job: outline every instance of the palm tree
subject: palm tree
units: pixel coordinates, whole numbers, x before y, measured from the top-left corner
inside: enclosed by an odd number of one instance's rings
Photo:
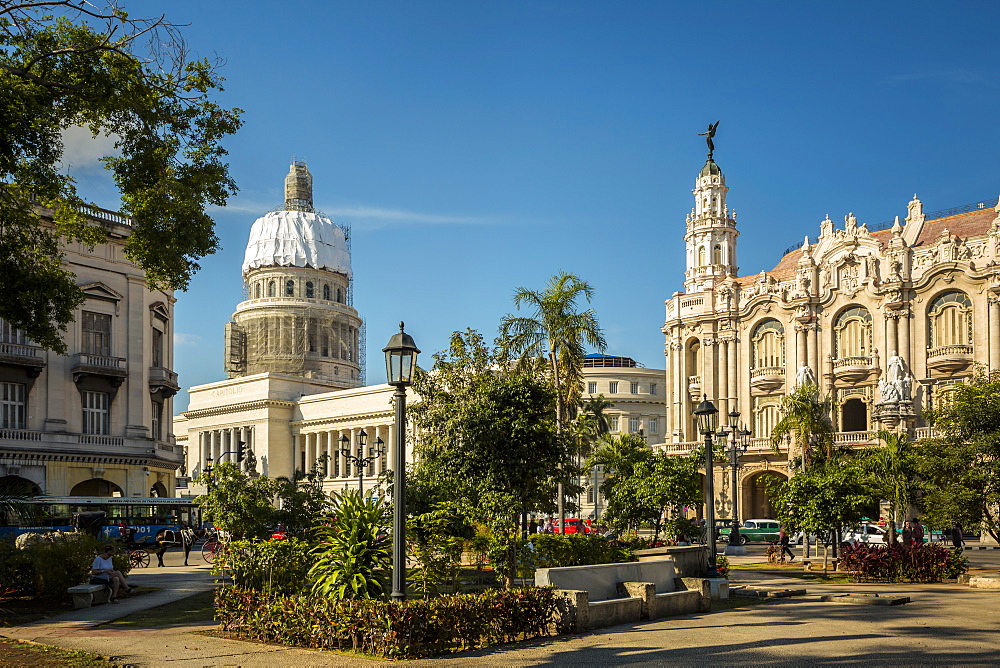
[[[648,460],[654,452],[638,434],[625,433],[615,437],[613,436],[606,437],[601,444],[590,453],[584,465],[588,468],[602,466],[605,471],[605,480],[601,487],[601,491],[608,497],[617,482],[632,476],[635,467],[639,462]]]
[[[513,296],[515,307],[519,309],[523,306],[532,310],[530,318],[508,314],[502,319],[500,329],[501,347],[505,354],[518,356],[522,359],[548,357],[551,365],[552,380],[557,396],[557,422],[560,429],[574,416],[582,390],[582,362],[587,345],[600,352],[605,349],[606,343],[595,312],[592,308],[579,313],[577,302],[582,296],[589,303],[593,296],[593,289],[589,284],[573,274],[563,272],[551,278],[545,289],[541,292],[521,287],[517,288]],[[564,525],[565,515],[563,484],[559,483],[557,490],[560,528]]]
[[[807,469],[818,451],[822,459],[829,459],[834,453],[833,425],[830,415],[836,404],[831,396],[820,398],[816,384],[804,383],[783,398],[782,403],[783,418],[773,427],[771,434],[771,443],[776,453],[787,436],[791,436],[802,453],[802,466]]]
[[[914,448],[907,435],[880,429],[876,436],[885,444],[881,447],[861,451],[860,457],[873,477],[881,497],[889,502],[890,508],[889,531],[889,542],[894,544],[896,537],[896,520],[908,506],[913,496],[913,484],[915,473]]]

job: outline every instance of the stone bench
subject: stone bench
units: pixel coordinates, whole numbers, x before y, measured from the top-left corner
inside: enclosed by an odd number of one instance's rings
[[[805,571],[823,571],[823,559],[803,559],[801,562]],[[833,571],[838,571],[838,558],[831,558],[827,560],[828,566],[828,570]]]
[[[79,609],[92,607],[95,602],[100,603],[106,603],[108,599],[107,588],[103,585],[83,584],[68,588],[67,592],[73,596],[74,609]]]
[[[535,574],[535,586],[555,586],[560,597],[561,618],[557,625],[561,631],[582,630],[636,622],[642,619],[657,619],[662,617],[704,611],[710,609],[710,599],[699,589],[687,589],[684,582],[676,578],[673,561],[665,560],[538,569]]]
[[[708,547],[700,546],[667,546],[637,550],[633,553],[639,562],[668,559],[674,562],[677,577],[704,577],[708,567]]]

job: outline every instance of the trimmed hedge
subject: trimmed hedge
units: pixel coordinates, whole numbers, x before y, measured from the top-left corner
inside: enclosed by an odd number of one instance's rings
[[[873,545],[860,542],[852,545],[846,544],[841,548],[839,569],[848,571],[852,580],[858,582],[893,582],[930,583],[939,582],[946,578],[954,578],[968,570],[967,558],[961,556],[961,549],[950,550],[940,545],[928,544],[914,546],[897,543],[890,545]]]
[[[308,595],[283,596],[224,586],[216,591],[216,618],[220,620],[222,630],[242,638],[319,649],[351,650],[378,657],[398,659],[420,658],[485,647],[507,642],[547,636],[556,611],[554,590],[547,588],[492,590],[475,594],[461,594],[399,603],[370,600],[336,600]]]
[[[617,540],[609,540],[601,536],[581,534],[533,534],[530,539],[534,549],[533,566],[537,568],[573,566],[628,562],[634,560],[634,547]]]

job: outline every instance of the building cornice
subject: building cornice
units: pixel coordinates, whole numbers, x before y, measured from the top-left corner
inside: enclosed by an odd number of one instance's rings
[[[189,420],[207,417],[211,417],[238,412],[257,410],[264,408],[293,408],[297,403],[293,401],[266,399],[261,399],[233,404],[227,404],[201,409],[185,411],[181,413],[181,416]]]

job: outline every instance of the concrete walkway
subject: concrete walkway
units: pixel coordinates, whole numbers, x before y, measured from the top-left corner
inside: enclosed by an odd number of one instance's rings
[[[469,653],[410,662],[406,665],[564,666],[744,665],[754,663],[773,665],[849,664],[856,665],[997,665],[1000,649],[1000,592],[949,585],[817,585],[805,583],[809,595],[760,605],[609,628],[590,633],[513,644]],[[214,585],[205,567],[174,568],[142,572],[130,579],[137,583],[171,587],[166,591],[142,596],[116,606],[107,605],[69,613],[27,626],[0,631],[0,635],[97,653],[122,664],[140,666],[341,666],[358,667],[380,665],[384,662],[321,652],[215,638],[194,633],[215,627],[184,625],[144,629],[103,626],[107,621],[208,589]],[[912,597],[909,604],[891,607],[851,606],[820,602],[823,593],[871,592]],[[734,582],[802,587],[804,581],[762,573],[733,571]],[[752,556],[738,559],[761,560]]]

